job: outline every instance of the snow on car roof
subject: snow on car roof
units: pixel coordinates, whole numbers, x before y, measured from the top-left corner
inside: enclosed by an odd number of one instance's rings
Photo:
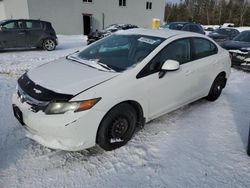
[[[183,34],[191,36],[205,36],[203,35],[191,32],[182,31],[162,29],[154,30],[156,29],[145,29],[139,28],[137,29],[133,29],[117,31],[116,34],[131,35],[131,34],[138,35],[145,35],[157,37],[164,38],[168,38],[177,35],[183,35]]]

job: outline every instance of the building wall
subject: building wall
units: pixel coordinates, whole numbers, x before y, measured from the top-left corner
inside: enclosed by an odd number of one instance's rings
[[[2,20],[6,19],[5,10],[4,4],[1,0],[0,5],[0,20]]]
[[[127,0],[127,7],[119,7],[119,0],[92,0],[94,3],[85,3],[81,0],[27,0],[29,13],[30,18],[35,19],[41,19],[50,21],[58,34],[83,34],[83,13],[88,14],[92,14],[92,30],[98,30],[102,29],[103,25],[103,16],[104,18],[104,27],[116,23],[129,23],[137,25],[141,27],[150,28],[152,19],[155,18],[164,19],[164,14],[165,0],[132,0]],[[146,1],[152,1],[152,10],[146,10]]]
[[[166,1],[164,0],[126,0],[127,7],[119,7],[119,0],[93,0],[93,3],[84,3],[83,10],[82,12],[88,14],[92,14],[92,22],[93,30],[97,29],[99,30],[107,26],[111,24],[118,23],[128,23],[137,25],[141,27],[147,28],[151,28],[152,18],[159,18],[162,22],[164,18],[165,5]],[[152,2],[152,10],[146,10],[146,2],[148,1]],[[103,22],[103,17],[104,19],[104,25]]]
[[[9,19],[14,18],[12,19],[19,18],[29,18],[29,16],[27,0],[3,0],[2,3],[4,4],[5,14],[5,19]]]
[[[51,22],[53,26],[57,33],[58,34],[82,34],[83,32],[83,27],[82,10],[81,10],[83,6],[82,0],[28,0],[28,5],[30,18],[33,19],[39,19],[49,21]]]

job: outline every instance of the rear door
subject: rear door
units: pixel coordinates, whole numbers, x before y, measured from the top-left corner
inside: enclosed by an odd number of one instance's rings
[[[204,38],[200,38],[198,37],[196,38],[192,38],[192,58],[193,60],[191,64],[195,65],[195,69],[193,69],[191,73],[194,78],[195,84],[193,88],[197,91],[193,97],[194,98],[202,97],[203,96],[207,94],[216,75],[215,74],[216,70],[220,64],[219,65],[219,60],[217,55],[218,49],[215,44],[214,44],[210,41]]]
[[[32,21],[26,20],[24,25],[25,25],[26,30],[27,34],[27,43],[29,47],[33,47],[37,46],[43,35],[42,23],[39,20],[35,21],[37,20]]]
[[[26,47],[26,34],[23,23],[24,24],[22,20],[19,20],[15,21],[10,21],[5,23],[1,25],[0,38],[0,43],[3,48],[11,48],[22,47]]]

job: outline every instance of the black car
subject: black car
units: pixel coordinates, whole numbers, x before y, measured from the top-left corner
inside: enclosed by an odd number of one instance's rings
[[[24,48],[37,47],[37,48],[46,50],[50,51],[55,49],[57,44],[57,37],[55,31],[52,26],[50,22],[40,20],[36,20],[20,19],[15,20],[11,19],[13,20],[6,20],[0,21],[0,49],[9,48]]]
[[[164,29],[166,28],[176,30],[180,30],[194,32],[202,34],[205,34],[205,32],[201,25],[196,23],[188,22],[173,22],[166,24],[160,27]]]
[[[88,36],[88,38],[87,43],[90,44],[102,38],[110,35],[115,32],[119,30],[126,30],[131,29],[138,28],[138,26],[130,24],[113,24],[109,26],[104,29],[105,30],[100,31],[96,30],[95,32],[91,32]]]
[[[250,31],[243,31],[233,39],[234,40],[224,42],[221,46],[229,51],[231,55],[232,59],[232,65],[238,67],[240,67],[245,70],[250,70]]]
[[[208,34],[210,35],[207,35],[219,44],[221,44],[226,41],[228,40],[232,40],[235,37],[240,33],[237,29],[229,28],[220,28]]]

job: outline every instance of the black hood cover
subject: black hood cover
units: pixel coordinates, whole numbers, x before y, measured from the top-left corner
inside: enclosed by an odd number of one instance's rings
[[[47,89],[41,86],[36,84],[28,77],[26,73],[25,74],[21,76],[18,80],[18,84],[21,89],[28,95],[33,98],[40,101],[69,101],[72,97],[73,99],[73,95],[57,93],[53,91]]]

